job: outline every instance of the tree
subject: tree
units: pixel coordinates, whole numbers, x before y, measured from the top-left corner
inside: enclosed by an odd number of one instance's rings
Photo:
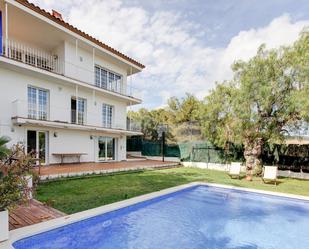
[[[7,209],[13,208],[17,204],[26,200],[28,195],[27,182],[25,175],[29,174],[36,175],[35,171],[33,170],[34,160],[34,155],[25,153],[25,149],[22,145],[16,144],[18,145],[13,146],[11,150],[0,161],[0,211]]]
[[[179,98],[173,97],[168,100],[168,107],[153,110],[149,110],[142,108],[135,112],[132,111],[128,112],[128,117],[134,122],[140,122],[144,138],[150,140],[158,140],[158,136],[157,129],[158,125],[163,124],[167,124],[169,127],[168,133],[166,135],[167,141],[172,143],[184,140],[184,136],[188,138],[188,133],[192,133],[193,130],[196,133],[201,133],[199,123],[201,115],[201,101],[194,96],[187,93],[184,98]]]
[[[6,146],[6,145],[9,141],[10,139],[6,137],[0,137],[0,159],[6,156],[9,152],[9,151]]]
[[[309,27],[302,32],[299,40],[295,43],[293,47],[286,48],[286,57],[288,61],[291,65],[291,73],[294,75],[296,84],[298,85],[298,88],[303,90],[295,92],[294,100],[297,105],[299,109],[303,120],[309,123],[309,64]]]
[[[198,100],[194,95],[187,93],[186,92],[186,96],[184,98],[180,99],[176,97],[171,97],[168,101],[168,109],[171,115],[172,120],[173,124],[177,124],[186,122],[199,121],[201,116],[200,114],[201,108],[201,101]]]
[[[246,160],[247,176],[250,180],[253,173],[257,174],[261,173],[261,157],[263,146],[267,143],[282,141],[287,133],[290,126],[295,126],[301,122],[305,115],[302,107],[299,101],[295,101],[296,96],[304,96],[304,90],[308,83],[304,82],[304,68],[302,63],[297,64],[293,59],[297,57],[299,61],[307,65],[309,58],[302,58],[308,55],[308,48],[307,44],[302,44],[307,41],[308,33],[304,33],[299,40],[292,47],[269,50],[265,50],[265,45],[262,45],[255,56],[247,62],[239,61],[233,64],[234,79],[232,81],[219,84],[217,86],[205,100],[203,129],[206,136],[217,145],[223,147],[230,143],[239,144],[244,145],[244,156]]]
[[[157,129],[158,125],[163,124],[169,124],[170,120],[170,113],[166,110],[162,108],[154,110],[148,111],[146,108],[142,108],[136,112],[132,111],[128,112],[128,118],[132,120],[133,122],[137,122],[141,124],[141,130],[145,139],[152,140],[158,140],[158,136]],[[169,139],[172,139],[171,135],[167,134]]]

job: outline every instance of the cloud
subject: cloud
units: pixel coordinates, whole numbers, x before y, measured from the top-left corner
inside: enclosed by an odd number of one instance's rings
[[[309,21],[304,21],[292,22],[291,17],[287,14],[286,14],[274,19],[270,24],[264,27],[257,29],[253,29],[245,31],[241,31],[237,36],[233,37],[228,45],[224,50],[221,56],[218,71],[219,69],[223,77],[219,78],[220,81],[231,76],[231,71],[229,67],[236,59],[246,60],[250,58],[255,55],[258,48],[261,44],[265,43],[267,48],[276,48],[287,45],[291,44],[297,39],[299,34],[305,26],[309,26]],[[225,71],[221,71],[222,69]]]
[[[265,27],[241,31],[231,39],[229,44],[225,47],[219,48],[208,47],[202,39],[203,29],[209,33],[208,27],[202,27],[197,23],[189,20],[183,13],[172,11],[163,11],[158,8],[155,12],[150,12],[140,7],[124,5],[120,0],[101,0],[75,1],[35,0],[34,2],[48,9],[56,8],[66,14],[65,19],[74,25],[106,43],[136,59],[146,65],[146,70],[132,78],[133,86],[142,90],[144,97],[144,106],[153,107],[164,105],[168,96],[182,96],[187,92],[193,93],[200,98],[204,97],[214,86],[215,82],[231,78],[232,74],[230,66],[235,60],[240,59],[246,60],[254,55],[261,44],[266,43],[269,48],[290,44],[297,39],[299,33],[305,25],[309,25],[309,21],[299,21],[293,22],[288,14],[277,17]]]

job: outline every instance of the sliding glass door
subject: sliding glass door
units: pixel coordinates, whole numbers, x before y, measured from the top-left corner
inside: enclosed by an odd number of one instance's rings
[[[115,160],[115,138],[109,137],[99,137],[98,140],[98,156],[100,161],[108,161]]]
[[[39,159],[40,159],[41,164],[46,164],[47,154],[47,141],[48,135],[47,137],[47,132],[43,131],[28,130],[27,133],[27,153],[31,153],[35,154],[35,157]]]

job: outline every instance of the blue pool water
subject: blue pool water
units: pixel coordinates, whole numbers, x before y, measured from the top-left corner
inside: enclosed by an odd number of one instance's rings
[[[105,214],[59,228],[17,241],[12,245],[17,249],[87,249],[196,249],[305,249],[309,249],[309,202],[285,198],[227,189],[203,186],[197,186]]]

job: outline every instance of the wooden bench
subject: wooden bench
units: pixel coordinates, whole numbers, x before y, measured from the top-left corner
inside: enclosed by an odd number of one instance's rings
[[[82,155],[87,155],[87,153],[54,153],[51,155],[58,156],[61,158],[61,163],[59,164],[63,164],[65,156],[66,157],[76,157],[79,164],[82,161],[80,160]]]

